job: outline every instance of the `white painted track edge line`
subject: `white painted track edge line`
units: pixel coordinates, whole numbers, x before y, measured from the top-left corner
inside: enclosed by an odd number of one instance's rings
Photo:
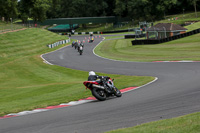
[[[138,87],[134,89],[123,92],[122,94],[125,93],[139,89],[153,83],[157,81],[158,79],[156,76],[155,79],[152,81],[148,83]]]
[[[39,56],[43,59],[43,62],[50,65],[55,65],[49,62],[45,59],[44,59],[43,55],[44,55],[55,52],[69,46],[72,46],[70,44],[66,46],[65,46],[50,52],[45,53]]]

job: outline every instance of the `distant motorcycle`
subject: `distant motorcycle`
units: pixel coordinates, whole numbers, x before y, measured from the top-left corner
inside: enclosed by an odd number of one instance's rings
[[[73,40],[72,45],[73,48],[75,46],[75,42]]]
[[[81,46],[80,45],[79,50],[80,55],[82,55],[83,51],[83,46]]]
[[[84,43],[83,45],[82,41],[79,45],[78,43],[78,51],[80,54],[81,56],[83,52]]]
[[[78,48],[78,41],[77,43],[76,41],[74,45],[75,49]]]
[[[89,39],[89,43],[90,43],[94,42],[94,38],[93,37],[90,41]]]
[[[91,90],[93,96],[97,99],[101,101],[102,101],[106,100],[106,98],[114,95],[117,97],[121,97],[122,95],[122,93],[115,87],[113,82],[114,80],[115,79],[111,79],[108,77],[103,77],[99,80],[95,81],[87,81],[83,82],[84,85]]]

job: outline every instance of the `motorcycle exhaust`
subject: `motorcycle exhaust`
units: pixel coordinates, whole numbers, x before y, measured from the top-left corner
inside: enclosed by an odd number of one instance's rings
[[[106,89],[102,86],[101,86],[93,84],[93,88],[94,87],[101,89]]]

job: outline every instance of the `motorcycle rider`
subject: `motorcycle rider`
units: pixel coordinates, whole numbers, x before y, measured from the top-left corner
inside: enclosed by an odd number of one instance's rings
[[[89,74],[88,81],[96,81],[97,80],[99,76],[95,74],[95,72],[94,71],[90,71]]]
[[[88,81],[97,81],[95,80],[100,79],[100,82],[104,82],[103,83],[105,87],[106,83],[103,79],[105,79],[103,78],[107,79],[111,78],[107,76],[103,76],[95,75],[97,74],[93,71],[90,71],[89,74]],[[111,90],[111,88],[107,87],[106,88],[109,93]]]
[[[82,41],[81,40],[80,46],[84,47],[84,45]]]
[[[74,46],[75,46],[75,50],[78,46],[78,42],[76,40]]]
[[[76,46],[75,45],[75,41],[72,42],[72,47]]]
[[[82,41],[79,43],[78,44],[78,52],[80,52],[80,47],[82,46],[83,49],[84,45]]]

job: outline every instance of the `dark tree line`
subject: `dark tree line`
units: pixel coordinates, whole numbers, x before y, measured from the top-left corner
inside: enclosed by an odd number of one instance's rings
[[[139,20],[143,20],[152,21],[163,18],[166,15],[170,14],[181,13],[184,11],[193,11],[197,12],[200,4],[200,0],[91,0],[35,0],[0,0],[0,16],[5,18],[6,21],[10,21],[10,18],[20,18],[23,22],[27,22],[28,18],[32,18],[35,22],[39,21],[43,21],[49,18],[58,18],[81,17],[88,17],[109,16],[113,16],[128,17],[132,19]],[[197,18],[197,13],[196,16]]]

